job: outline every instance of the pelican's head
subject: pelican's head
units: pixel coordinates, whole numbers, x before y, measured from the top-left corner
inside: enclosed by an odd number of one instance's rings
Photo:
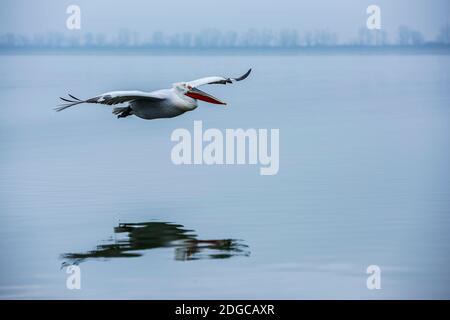
[[[188,83],[182,82],[183,83],[178,83],[174,84],[174,86],[179,92],[182,96],[186,96],[195,100],[199,100],[214,104],[226,105],[226,103],[211,95],[195,87],[190,86]]]

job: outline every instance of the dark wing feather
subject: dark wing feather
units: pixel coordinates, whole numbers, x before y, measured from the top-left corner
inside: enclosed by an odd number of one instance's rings
[[[252,70],[253,69],[249,69],[245,74],[239,77],[233,78],[228,77],[214,76],[206,77],[194,80],[187,82],[187,86],[188,85],[195,88],[203,85],[210,84],[227,84],[246,79],[250,74]]]
[[[125,91],[123,92],[114,92],[101,95],[85,100],[78,99],[78,98],[70,94],[68,95],[74,100],[68,100],[70,99],[60,97],[60,99],[68,103],[66,103],[61,105],[54,109],[57,111],[61,111],[67,108],[83,103],[95,103],[107,105],[114,105],[122,103],[141,99],[142,100],[161,101],[165,99],[156,96],[152,96],[151,93],[148,93],[136,91]]]
[[[245,74],[239,77],[233,79],[236,81],[240,81],[246,79],[250,74],[252,70],[251,67]]]
[[[222,84],[233,83],[233,81],[240,81],[246,79],[250,74],[252,70],[253,69],[249,69],[245,74],[239,77],[235,78],[227,78],[223,80],[215,81],[208,84]]]

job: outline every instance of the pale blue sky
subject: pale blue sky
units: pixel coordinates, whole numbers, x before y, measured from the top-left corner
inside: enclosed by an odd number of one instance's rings
[[[450,0],[378,0],[374,1],[360,0],[320,0],[303,2],[292,0],[264,0],[252,1],[232,0],[222,1],[200,0],[172,0],[168,1],[156,0],[149,1],[141,0],[116,1],[102,0],[41,0],[37,1],[15,0],[4,0],[1,2],[0,21],[1,33],[12,32],[28,34],[51,31],[66,32],[65,23],[67,16],[65,10],[69,4],[78,4],[82,10],[82,32],[114,34],[119,30],[124,29],[135,31],[144,37],[155,31],[178,32],[196,32],[203,29],[214,28],[225,31],[229,30],[244,31],[251,28],[279,30],[285,28],[294,28],[300,31],[326,29],[337,33],[341,40],[347,40],[355,37],[358,29],[365,26],[366,16],[366,9],[369,4],[376,4],[381,7],[382,19],[382,28],[394,36],[399,25],[407,25],[421,31],[427,39],[433,39],[442,25],[449,22]]]

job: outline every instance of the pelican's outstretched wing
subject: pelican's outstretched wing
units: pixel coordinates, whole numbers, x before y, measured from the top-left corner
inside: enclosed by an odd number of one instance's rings
[[[235,81],[240,81],[246,79],[249,75],[253,69],[249,69],[245,74],[239,77],[233,78],[227,78],[218,76],[214,76],[202,78],[195,80],[187,82],[187,85],[193,87],[193,88],[201,86],[207,84],[223,84],[232,83]]]
[[[81,100],[69,94],[70,99],[60,97],[60,99],[67,102],[54,109],[57,111],[61,111],[65,109],[79,104],[86,103],[97,103],[107,105],[113,105],[121,103],[128,102],[136,100],[142,100],[161,101],[165,99],[165,98],[155,93],[151,93],[139,91],[113,91],[91,98],[85,100]]]

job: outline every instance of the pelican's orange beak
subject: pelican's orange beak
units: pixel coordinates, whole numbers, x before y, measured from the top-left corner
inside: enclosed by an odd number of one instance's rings
[[[210,103],[215,104],[226,105],[226,103],[213,96],[206,93],[196,88],[191,88],[184,94],[194,99],[201,100]]]

